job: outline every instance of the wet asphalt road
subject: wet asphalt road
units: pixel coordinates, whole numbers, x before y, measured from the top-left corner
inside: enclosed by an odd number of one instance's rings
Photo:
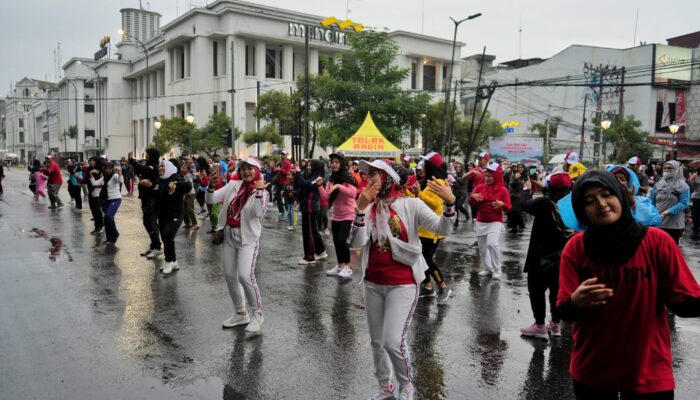
[[[211,245],[205,228],[191,233],[180,230],[176,242],[180,271],[166,278],[157,272],[160,261],[148,261],[137,254],[147,247],[138,199],[125,197],[116,219],[121,236],[115,249],[101,247],[102,238],[88,235],[92,227],[87,204],[81,212],[70,206],[52,212],[45,201],[35,205],[26,184],[26,173],[14,168],[3,182],[5,190],[0,202],[0,399],[365,399],[376,388],[361,290],[354,280],[344,281],[324,276],[332,261],[310,267],[295,266],[302,254],[300,232],[287,232],[270,211],[266,218],[257,269],[265,316],[262,335],[248,338],[241,327],[224,331],[220,324],[233,310],[225,285],[217,246]],[[464,224],[441,245],[437,258],[454,293],[447,305],[438,307],[434,299],[419,301],[409,338],[419,399],[559,399],[572,397],[568,368],[571,341],[568,327],[561,339],[548,342],[520,338],[519,328],[533,323],[522,270],[529,234],[503,236],[504,278],[500,283],[478,277],[479,261],[471,224]],[[700,320],[671,319],[678,399],[699,398],[695,380],[700,369]],[[700,276],[700,243],[684,237],[681,245],[696,276]],[[64,185],[60,194],[65,204],[69,199]],[[332,260],[334,250],[327,239]]]

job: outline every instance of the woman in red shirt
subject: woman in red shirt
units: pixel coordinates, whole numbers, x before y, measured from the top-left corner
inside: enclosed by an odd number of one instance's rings
[[[612,174],[606,171],[590,171],[577,180],[572,193],[572,205],[577,218],[587,229],[569,240],[562,254],[560,266],[560,283],[557,303],[562,319],[573,324],[573,341],[570,370],[577,399],[598,399],[637,398],[672,399],[675,385],[673,376],[669,329],[666,317],[666,307],[681,317],[700,317],[700,288],[687,265],[678,247],[668,234],[654,227],[647,228],[636,222],[631,213],[628,197]]]
[[[499,243],[500,237],[504,229],[503,224],[504,220],[503,213],[511,210],[510,194],[503,181],[503,174],[501,166],[496,163],[489,164],[483,174],[484,183],[477,185],[469,199],[469,204],[473,207],[478,206],[475,224],[475,231],[484,270],[479,273],[480,276],[492,275],[493,279],[501,279],[501,264]]]

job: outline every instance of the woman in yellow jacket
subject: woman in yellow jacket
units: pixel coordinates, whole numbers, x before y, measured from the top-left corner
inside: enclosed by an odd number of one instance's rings
[[[419,236],[422,246],[422,254],[429,268],[425,273],[426,277],[423,281],[420,290],[419,297],[434,297],[436,292],[431,281],[431,276],[438,285],[437,292],[437,299],[438,303],[442,303],[448,300],[451,294],[451,289],[449,289],[434,259],[435,253],[441,241],[444,237],[427,230],[421,226],[419,229]],[[434,178],[441,184],[448,186],[445,180],[447,177],[447,166],[441,155],[435,152],[431,152],[424,156],[421,156],[423,165],[424,177],[413,186],[413,190],[416,196],[422,200],[438,216],[442,215],[444,208],[444,200],[440,197],[427,186],[427,182]]]

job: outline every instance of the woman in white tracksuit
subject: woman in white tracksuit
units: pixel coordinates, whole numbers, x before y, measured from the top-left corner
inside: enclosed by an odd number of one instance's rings
[[[418,297],[418,285],[425,277],[425,271],[428,267],[422,254],[418,230],[419,225],[444,237],[449,234],[455,219],[455,199],[450,187],[432,180],[428,184],[434,192],[445,201],[445,209],[442,216],[438,216],[420,199],[404,197],[398,173],[382,159],[370,162],[360,161],[360,170],[369,174],[369,183],[357,200],[357,211],[350,235],[351,247],[362,248],[360,267],[361,281],[364,285],[365,302],[376,376],[380,389],[370,399],[393,399],[396,395],[396,388],[392,381],[392,369],[400,389],[399,399],[410,400],[416,398],[406,338]]]
[[[265,183],[261,175],[259,161],[254,158],[245,158],[238,163],[238,172],[240,180],[229,181],[227,185],[218,190],[208,189],[206,195],[206,202],[216,204],[224,202],[220,218],[225,220],[223,249],[222,254],[224,272],[229,292],[236,310],[230,318],[222,322],[222,326],[226,328],[245,325],[248,332],[258,332],[263,322],[261,295],[255,277],[255,266],[262,228],[261,220],[266,210],[269,195],[265,188]]]

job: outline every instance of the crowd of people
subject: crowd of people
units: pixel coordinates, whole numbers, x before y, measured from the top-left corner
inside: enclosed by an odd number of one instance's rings
[[[568,152],[563,165],[548,172],[536,167],[493,160],[487,152],[478,153],[475,163],[447,162],[439,153],[431,152],[417,159],[407,156],[400,160],[350,160],[339,152],[317,159],[294,162],[281,150],[278,159],[191,157],[164,159],[156,149],[149,149],[141,161],[129,154],[117,162],[95,156],[83,163],[71,159],[66,162],[70,200],[78,210],[87,198],[94,223],[93,235],[106,234],[106,246],[114,246],[120,237],[116,219],[124,190],[129,197],[137,186],[144,226],[150,243],[140,255],[150,260],[164,256],[161,273],[168,276],[179,269],[174,242],[178,229],[196,230],[207,225],[214,245],[222,245],[222,266],[234,312],[221,323],[224,328],[243,326],[250,333],[260,332],[263,322],[262,297],[256,281],[255,267],[263,230],[261,221],[271,201],[287,230],[301,228],[303,256],[297,265],[310,267],[329,257],[325,241],[332,241],[337,262],[325,274],[362,283],[378,390],[370,399],[415,399],[407,334],[418,300],[435,296],[438,305],[449,302],[452,292],[434,257],[443,239],[462,223],[472,223],[480,256],[482,279],[502,279],[501,240],[507,228],[517,239],[525,229],[526,213],[533,217],[525,267],[534,324],[520,329],[523,336],[545,339],[562,335],[562,321],[572,323],[574,343],[570,370],[575,394],[580,399],[636,398],[673,398],[674,385],[666,307],[681,317],[700,317],[700,289],[677,244],[685,231],[686,213],[692,200],[693,231],[700,229],[700,176],[674,160],[643,168],[639,157],[632,157],[627,164],[587,171],[575,152]],[[43,165],[37,160],[28,168],[35,201],[48,197],[52,209],[64,207],[59,194],[64,176],[56,160],[49,156]],[[359,251],[359,259],[353,264],[351,248]],[[545,321],[548,297],[551,319]]]

